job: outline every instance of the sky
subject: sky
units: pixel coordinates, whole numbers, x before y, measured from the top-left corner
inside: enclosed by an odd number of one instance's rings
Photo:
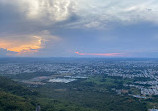
[[[0,57],[145,57],[158,58],[158,0],[0,0]]]

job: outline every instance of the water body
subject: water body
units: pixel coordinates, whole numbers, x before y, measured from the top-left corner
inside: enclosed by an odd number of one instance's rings
[[[84,76],[65,76],[63,77],[67,78],[80,79],[85,79],[89,77]]]
[[[77,79],[64,78],[57,78],[55,79],[51,79],[47,82],[52,82],[55,83],[53,82],[60,83],[68,83],[76,80]]]

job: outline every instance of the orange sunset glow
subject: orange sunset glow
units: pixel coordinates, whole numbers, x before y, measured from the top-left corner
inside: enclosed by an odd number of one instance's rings
[[[18,52],[16,53],[21,54],[27,52],[37,52],[39,48],[40,50],[42,47],[42,38],[37,36],[33,36],[31,37],[30,37],[26,40],[20,39],[22,38],[17,38],[10,40],[9,40],[6,38],[0,38],[0,48],[7,49],[9,51]]]

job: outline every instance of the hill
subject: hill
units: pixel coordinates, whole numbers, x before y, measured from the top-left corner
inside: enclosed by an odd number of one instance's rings
[[[37,93],[32,91],[21,85],[16,82],[13,81],[9,79],[4,77],[0,77],[0,111],[34,111],[36,106],[34,100],[33,102],[31,97],[32,97],[36,95],[37,95]]]

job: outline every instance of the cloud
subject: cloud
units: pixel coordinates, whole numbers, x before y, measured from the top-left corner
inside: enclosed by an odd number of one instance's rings
[[[158,19],[154,19],[158,17],[158,1],[156,0],[144,1],[146,0],[131,0],[133,1],[125,0],[61,0],[0,0],[0,48],[6,49],[8,51],[14,51],[15,54],[24,55],[53,56],[73,56],[74,51],[78,50],[82,52],[102,52],[103,50],[106,52],[122,52],[128,50],[130,51],[135,50],[139,50],[146,49],[146,52],[157,48],[157,43],[156,36],[153,41],[152,37],[157,35]],[[68,52],[68,50],[71,51],[73,52]]]
[[[6,5],[8,4],[17,7],[18,12],[22,14],[26,17],[27,20],[32,20],[35,22],[40,22],[40,24],[47,25],[51,25],[60,22],[64,23],[62,25],[70,28],[74,27],[75,28],[96,28],[101,27],[106,28],[111,25],[109,24],[114,22],[124,24],[133,24],[144,21],[158,23],[157,16],[158,18],[158,6],[157,8],[158,2],[155,0],[146,1],[142,0],[131,0],[133,1],[122,0],[120,3],[120,0],[109,0],[111,1],[103,0],[51,0],[11,0],[13,1],[7,0],[0,0],[0,2]],[[71,21],[72,16],[73,17],[79,18],[74,21]],[[67,21],[68,22],[63,22],[63,21]]]
[[[19,52],[17,53],[24,52],[28,52],[32,50],[33,48],[33,50],[37,50],[41,48],[42,48],[42,38],[38,36],[32,36],[26,37],[26,35],[20,35],[16,36],[18,35],[14,36],[2,37],[0,39],[0,48],[6,49],[10,51]]]
[[[28,19],[34,20],[45,21],[46,23],[46,20],[50,22],[58,22],[63,21],[68,19],[71,13],[71,12],[73,9],[74,2],[71,0],[59,0],[61,1],[57,0],[32,0],[34,1],[28,0],[30,1],[26,0],[18,0],[16,1],[20,4],[19,5],[25,6],[20,8],[22,9],[20,10],[24,10],[22,11],[26,13],[24,13]]]
[[[135,24],[141,22],[147,21],[148,22],[158,23],[158,21],[154,18],[157,18],[158,17],[157,10],[158,12],[157,4],[158,6],[158,2],[155,0],[146,1],[142,0],[135,0],[129,1],[125,0],[119,1],[121,0],[109,0],[111,1],[103,0],[78,0],[77,7],[78,7],[76,13],[77,16],[80,16],[81,20],[71,25],[72,27],[77,25],[80,27],[86,27],[87,29],[87,24],[92,24],[96,23],[101,25],[96,25],[95,29],[96,28],[100,27],[104,27],[108,28],[111,24],[112,23],[117,23],[126,25],[131,24]],[[94,25],[92,25],[92,28],[94,28]],[[91,28],[90,26],[89,28]]]
[[[18,53],[11,51],[10,51],[6,49],[0,48],[0,57],[5,57],[14,56]]]
[[[55,42],[55,41],[59,41],[61,39],[58,37],[50,35],[50,33],[46,30],[41,32],[40,32],[36,35],[15,35],[9,36],[11,35],[4,36],[0,36],[0,48],[5,49],[8,51],[15,52],[16,54],[20,56],[21,55],[25,55],[23,56],[30,54],[36,53],[37,52],[43,48],[45,48],[45,43],[50,40],[51,40]]]
[[[125,56],[121,53],[84,53],[74,52],[77,54],[83,56],[108,56],[106,57],[110,56],[108,57],[117,56]]]

